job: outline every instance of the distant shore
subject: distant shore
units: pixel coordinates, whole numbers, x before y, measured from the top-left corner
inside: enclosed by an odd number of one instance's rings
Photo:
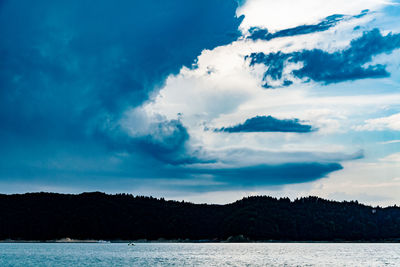
[[[50,240],[14,240],[8,239],[4,240],[0,240],[0,243],[193,243],[191,244],[200,243],[400,243],[400,239],[378,240],[360,240],[348,241],[344,240],[324,241],[301,241],[293,240],[289,241],[285,240],[273,240],[253,241],[249,240],[245,241],[241,241],[235,242],[236,241],[216,240],[182,240],[178,239],[170,240],[161,239],[157,240],[81,240],[77,239],[63,238],[64,239]]]
[[[77,195],[39,192],[16,195],[0,195],[0,238],[1,242],[96,243],[102,242],[169,243],[240,243],[253,242],[272,243],[317,242],[341,243],[400,242],[400,208],[396,206],[386,208],[366,206],[355,202],[337,202],[314,197],[301,198],[292,201],[287,198],[276,198],[265,196],[248,197],[230,204],[221,205],[207,204],[197,204],[124,194],[109,195],[101,192],[88,192]]]

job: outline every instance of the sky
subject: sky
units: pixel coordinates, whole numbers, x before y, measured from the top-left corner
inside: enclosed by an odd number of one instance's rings
[[[246,196],[261,195],[295,198],[312,195],[334,200],[357,200],[363,203],[383,206],[400,204],[400,6],[397,0],[322,1],[318,0],[200,0],[97,1],[1,0],[0,5],[0,161],[0,194],[46,191],[65,193],[78,193],[86,191],[121,192],[203,203],[229,203]]]

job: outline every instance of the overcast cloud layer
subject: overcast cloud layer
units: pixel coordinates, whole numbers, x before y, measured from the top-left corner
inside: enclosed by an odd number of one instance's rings
[[[399,202],[400,138],[400,71],[400,3],[394,1],[372,0],[339,1],[329,4],[318,0],[282,1],[264,0],[140,1],[93,1],[5,0],[0,3],[0,112],[0,192],[7,193],[37,191],[79,192],[90,190],[144,194],[204,202],[229,202],[246,195],[257,194],[296,197],[311,194],[340,200],[354,199],[373,204],[393,204]]]

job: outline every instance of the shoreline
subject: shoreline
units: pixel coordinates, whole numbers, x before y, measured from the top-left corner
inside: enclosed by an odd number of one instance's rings
[[[281,240],[270,240],[256,241],[234,242],[221,241],[205,240],[85,240],[71,239],[49,240],[17,240],[7,239],[5,240],[0,240],[0,244],[5,243],[38,243],[43,244],[47,243],[52,244],[59,243],[66,244],[64,243],[97,244],[125,243],[144,244],[149,244],[153,243],[157,244],[165,244],[169,243],[180,244],[186,243],[191,244],[199,244],[210,243],[215,244],[219,243],[224,244],[231,244],[246,243],[250,244],[263,243],[303,243],[307,244],[318,243],[322,244],[325,243],[337,244],[344,243],[352,243],[356,244],[369,243],[400,243],[400,239],[386,240],[361,240],[349,241],[345,240],[329,241],[299,241],[293,240],[289,241]]]

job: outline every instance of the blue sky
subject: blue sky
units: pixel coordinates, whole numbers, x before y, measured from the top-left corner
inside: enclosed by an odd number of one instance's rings
[[[400,45],[400,2],[387,0],[365,0],[325,2],[317,0],[274,0],[130,1],[95,1],[5,0],[0,3],[0,112],[0,192],[5,193],[19,193],[31,191],[79,192],[97,190],[108,192],[124,192],[200,202],[226,203],[248,195],[265,194],[292,198],[313,195],[339,200],[357,199],[362,202],[377,205],[388,205],[400,202]]]

